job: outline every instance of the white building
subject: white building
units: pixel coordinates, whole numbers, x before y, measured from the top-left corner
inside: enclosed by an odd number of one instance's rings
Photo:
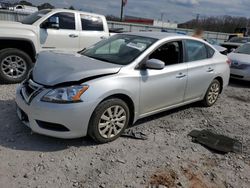
[[[178,24],[176,23],[170,22],[166,22],[159,20],[154,20],[154,21],[153,25],[157,27],[161,27],[172,28],[177,28],[178,26]]]

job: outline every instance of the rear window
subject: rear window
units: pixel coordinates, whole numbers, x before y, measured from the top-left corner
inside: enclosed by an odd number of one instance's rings
[[[201,42],[193,40],[186,40],[186,41],[185,45],[186,44],[185,48],[186,46],[187,56],[188,62],[196,61],[201,60],[209,58],[208,57],[207,49],[205,44]]]
[[[208,46],[207,47],[208,58],[212,58],[215,53],[215,50],[212,48]]]
[[[235,50],[235,53],[245,54],[250,55],[250,44],[246,44],[240,47]]]
[[[81,15],[81,19],[82,29],[84,31],[104,31],[103,22],[101,18],[102,17],[95,16]]]

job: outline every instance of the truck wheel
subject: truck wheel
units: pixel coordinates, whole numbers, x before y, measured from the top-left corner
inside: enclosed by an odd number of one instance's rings
[[[26,77],[29,71],[32,67],[33,63],[30,57],[24,52],[20,50],[12,48],[8,48],[0,51],[0,82],[6,84],[13,84],[18,83],[24,80]]]
[[[127,105],[124,101],[121,100],[116,98],[112,98],[105,101],[98,105],[96,109],[92,115],[89,125],[88,131],[88,135],[92,137],[97,143],[105,143],[113,141],[119,137],[124,131],[128,125],[130,116],[129,109]]]

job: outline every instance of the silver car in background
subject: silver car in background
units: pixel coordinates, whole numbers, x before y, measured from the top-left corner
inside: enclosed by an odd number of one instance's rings
[[[174,34],[146,32],[139,33],[119,34],[98,43],[80,54],[71,55],[48,52],[41,53],[31,75],[17,89],[16,94],[17,112],[20,119],[35,132],[46,135],[61,138],[75,138],[89,135],[99,143],[103,143],[113,141],[121,135],[128,125],[135,123],[139,119],[167,110],[198,101],[202,101],[205,106],[212,106],[217,100],[219,95],[228,84],[230,71],[227,57],[221,54],[209,44],[202,40],[186,36]]]
[[[228,53],[228,57],[231,61],[231,77],[237,79],[241,80],[250,81],[250,43],[247,43],[242,46],[238,48],[233,52],[229,54]]]

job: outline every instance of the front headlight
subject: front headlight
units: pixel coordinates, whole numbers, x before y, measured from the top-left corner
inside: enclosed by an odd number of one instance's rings
[[[73,86],[62,88],[60,88],[54,89],[46,94],[46,95],[40,100],[44,102],[61,103],[69,103],[82,102],[81,97],[81,95],[90,87],[87,85],[82,85],[78,86]]]

